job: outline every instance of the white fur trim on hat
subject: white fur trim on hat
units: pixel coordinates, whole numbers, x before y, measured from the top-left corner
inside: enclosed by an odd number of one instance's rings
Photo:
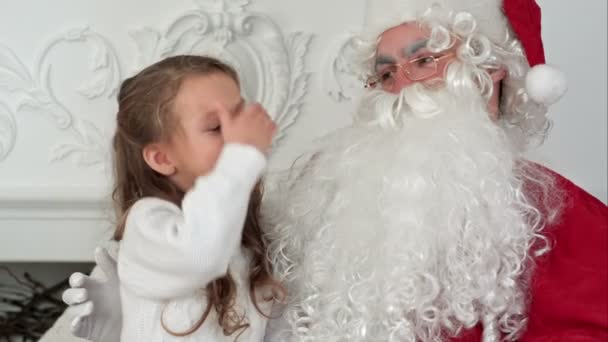
[[[454,11],[465,11],[471,13],[476,19],[479,31],[484,33],[489,39],[497,43],[503,41],[508,30],[508,26],[507,21],[502,11],[502,0],[368,0],[366,7],[363,35],[363,39],[375,40],[386,30],[406,22],[412,22],[418,19],[427,10],[435,4]]]

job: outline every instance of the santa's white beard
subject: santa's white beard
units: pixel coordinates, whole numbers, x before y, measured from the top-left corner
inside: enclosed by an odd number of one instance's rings
[[[522,191],[523,180],[518,152],[499,126],[489,118],[484,102],[475,91],[456,94],[447,90],[429,90],[416,84],[396,96],[373,91],[365,100],[355,124],[323,139],[313,153],[313,157],[301,168],[295,166],[292,173],[298,177],[279,189],[280,203],[270,215],[277,221],[270,233],[271,255],[280,279],[284,281],[288,292],[288,305],[283,315],[288,327],[281,338],[286,341],[436,341],[483,322],[487,333],[502,331],[507,334],[518,331],[524,323],[525,295],[522,278],[529,260],[529,248],[539,229],[536,210],[529,205]]]

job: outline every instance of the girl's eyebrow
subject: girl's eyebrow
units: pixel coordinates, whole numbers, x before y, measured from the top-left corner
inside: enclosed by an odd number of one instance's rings
[[[245,102],[245,100],[241,97],[240,101],[229,111],[233,114],[235,114],[239,112],[243,109]]]
[[[243,109],[245,102],[245,100],[241,97],[239,102],[230,108],[227,108],[230,113],[234,115]],[[206,112],[201,116],[203,119],[208,117],[213,114],[217,114],[217,110],[216,109],[212,109]]]

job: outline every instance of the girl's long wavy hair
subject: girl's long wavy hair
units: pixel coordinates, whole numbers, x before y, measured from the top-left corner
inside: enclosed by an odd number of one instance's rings
[[[142,156],[142,149],[149,144],[168,139],[176,127],[176,123],[172,116],[173,103],[180,87],[185,78],[198,75],[225,74],[239,84],[238,76],[234,69],[216,59],[202,56],[183,55],[167,58],[148,67],[122,83],[118,96],[118,112],[116,118],[117,126],[113,141],[114,186],[112,196],[118,221],[114,235],[115,240],[120,241],[123,236],[126,218],[131,207],[138,200],[145,197],[155,197],[164,199],[180,206],[184,195],[168,178],[156,172],[147,165]],[[249,290],[253,303],[261,314],[267,316],[258,306],[255,290],[268,285],[272,290],[273,297],[263,297],[263,301],[270,301],[284,290],[272,277],[272,266],[266,257],[267,244],[259,223],[259,213],[262,194],[261,184],[257,184],[251,195],[241,243],[251,254],[252,258],[249,267]],[[206,285],[208,305],[202,317],[189,329],[183,332],[174,332],[165,326],[161,315],[161,323],[167,332],[175,336],[184,336],[192,334],[202,325],[213,308],[217,311],[219,323],[225,335],[229,336],[248,327],[247,319],[234,308],[236,296],[236,284],[233,278],[228,274]]]

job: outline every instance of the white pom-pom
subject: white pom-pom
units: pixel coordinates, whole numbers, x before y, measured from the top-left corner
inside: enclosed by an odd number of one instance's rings
[[[534,67],[530,70],[526,76],[525,84],[526,90],[532,100],[538,103],[546,105],[550,105],[558,101],[565,93],[567,89],[567,83],[565,75],[562,71],[546,64],[542,64]]]

